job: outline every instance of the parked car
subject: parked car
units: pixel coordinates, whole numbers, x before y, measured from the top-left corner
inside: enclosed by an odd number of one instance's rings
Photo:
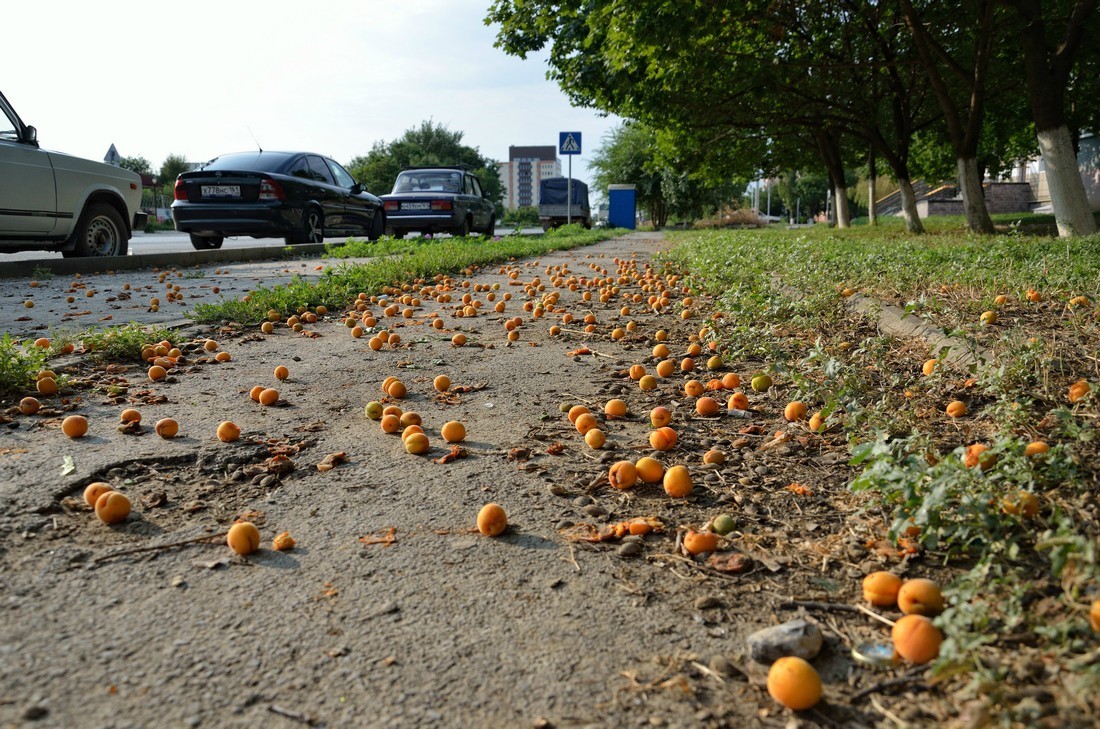
[[[382,196],[385,208],[387,234],[400,238],[409,232],[434,233],[446,232],[458,236],[465,236],[475,231],[491,238],[495,234],[496,208],[484,195],[479,178],[461,166],[434,166],[430,167],[408,167],[398,174],[392,193]]]
[[[588,186],[579,180],[562,177],[541,179],[540,184],[538,212],[540,223],[544,231],[565,225],[570,221],[580,224],[587,228],[592,228]],[[573,199],[568,199],[571,193]]]
[[[374,241],[384,233],[385,221],[381,199],[370,193],[340,165],[331,159],[309,152],[279,152],[259,150],[222,155],[204,164],[197,170],[180,174],[176,180],[171,211],[176,230],[189,233],[192,245],[199,250],[220,248],[226,236],[249,236],[255,238],[285,237],[287,244],[319,243],[328,235],[365,235]]]
[[[141,178],[135,173],[118,167],[39,148],[36,127],[25,125],[4,95],[0,92],[0,251],[11,252],[26,250],[59,250],[65,257],[84,256],[126,256],[133,229],[144,229],[148,215],[139,209],[141,194]]]

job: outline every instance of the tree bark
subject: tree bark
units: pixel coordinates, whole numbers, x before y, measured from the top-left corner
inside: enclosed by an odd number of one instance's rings
[[[836,213],[836,224],[838,228],[850,228],[851,222],[848,200],[848,189],[841,184],[835,185],[834,196],[834,205]]]
[[[835,213],[836,227],[841,228],[850,228],[850,217],[847,199],[847,192],[843,162],[843,158],[837,136],[827,129],[820,129],[816,135],[820,156],[826,168],[830,181],[830,192],[833,198],[833,206]]]
[[[967,158],[959,157],[957,161],[957,171],[968,226],[971,231],[984,234],[994,234],[995,230],[985,202],[981,176],[979,172],[976,158]]]
[[[897,180],[899,187],[900,196],[902,201],[902,215],[905,222],[907,231],[916,234],[921,234],[925,232],[917,211],[915,194],[910,179],[899,177]]]
[[[1097,226],[1091,211],[1080,173],[1069,130],[1064,126],[1036,132],[1044,164],[1059,236],[1064,237],[1086,235],[1096,232]]]

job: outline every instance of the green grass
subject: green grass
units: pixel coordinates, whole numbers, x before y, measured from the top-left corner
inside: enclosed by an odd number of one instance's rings
[[[113,327],[88,330],[81,335],[85,349],[91,352],[94,358],[102,360],[122,360],[141,361],[141,353],[143,346],[166,339],[171,340],[173,334],[172,330],[158,326],[144,326],[134,323]]]
[[[37,373],[44,368],[48,354],[43,348],[20,344],[6,332],[0,340],[0,399],[18,395],[33,389]]]
[[[235,321],[242,324],[257,323],[265,319],[269,310],[276,310],[281,316],[296,312],[301,306],[312,307],[323,305],[334,311],[344,307],[361,292],[376,292],[389,285],[399,285],[415,279],[459,272],[464,269],[507,260],[589,245],[626,232],[621,230],[586,230],[577,225],[564,227],[540,236],[507,236],[494,241],[477,238],[454,238],[425,241],[407,241],[386,240],[363,246],[375,257],[370,262],[358,265],[346,264],[327,270],[316,282],[296,278],[287,284],[251,291],[248,301],[227,301],[214,304],[199,304],[189,314],[199,322]],[[389,255],[381,254],[379,250],[390,251]]]

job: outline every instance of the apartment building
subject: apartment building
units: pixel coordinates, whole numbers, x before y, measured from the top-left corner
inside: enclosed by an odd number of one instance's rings
[[[500,163],[500,175],[504,188],[504,198],[505,208],[510,210],[525,206],[537,206],[539,185],[542,179],[562,176],[560,161],[557,158],[557,148],[554,144],[544,146],[509,146],[509,161]]]

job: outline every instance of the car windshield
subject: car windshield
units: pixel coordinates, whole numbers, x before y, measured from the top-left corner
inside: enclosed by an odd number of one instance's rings
[[[458,193],[462,191],[462,173],[443,170],[418,170],[401,173],[396,181],[393,192],[397,193],[423,191]]]
[[[274,152],[262,152],[258,151],[222,155],[208,162],[202,166],[201,170],[224,170],[270,172],[278,171],[292,155],[288,153]]]

